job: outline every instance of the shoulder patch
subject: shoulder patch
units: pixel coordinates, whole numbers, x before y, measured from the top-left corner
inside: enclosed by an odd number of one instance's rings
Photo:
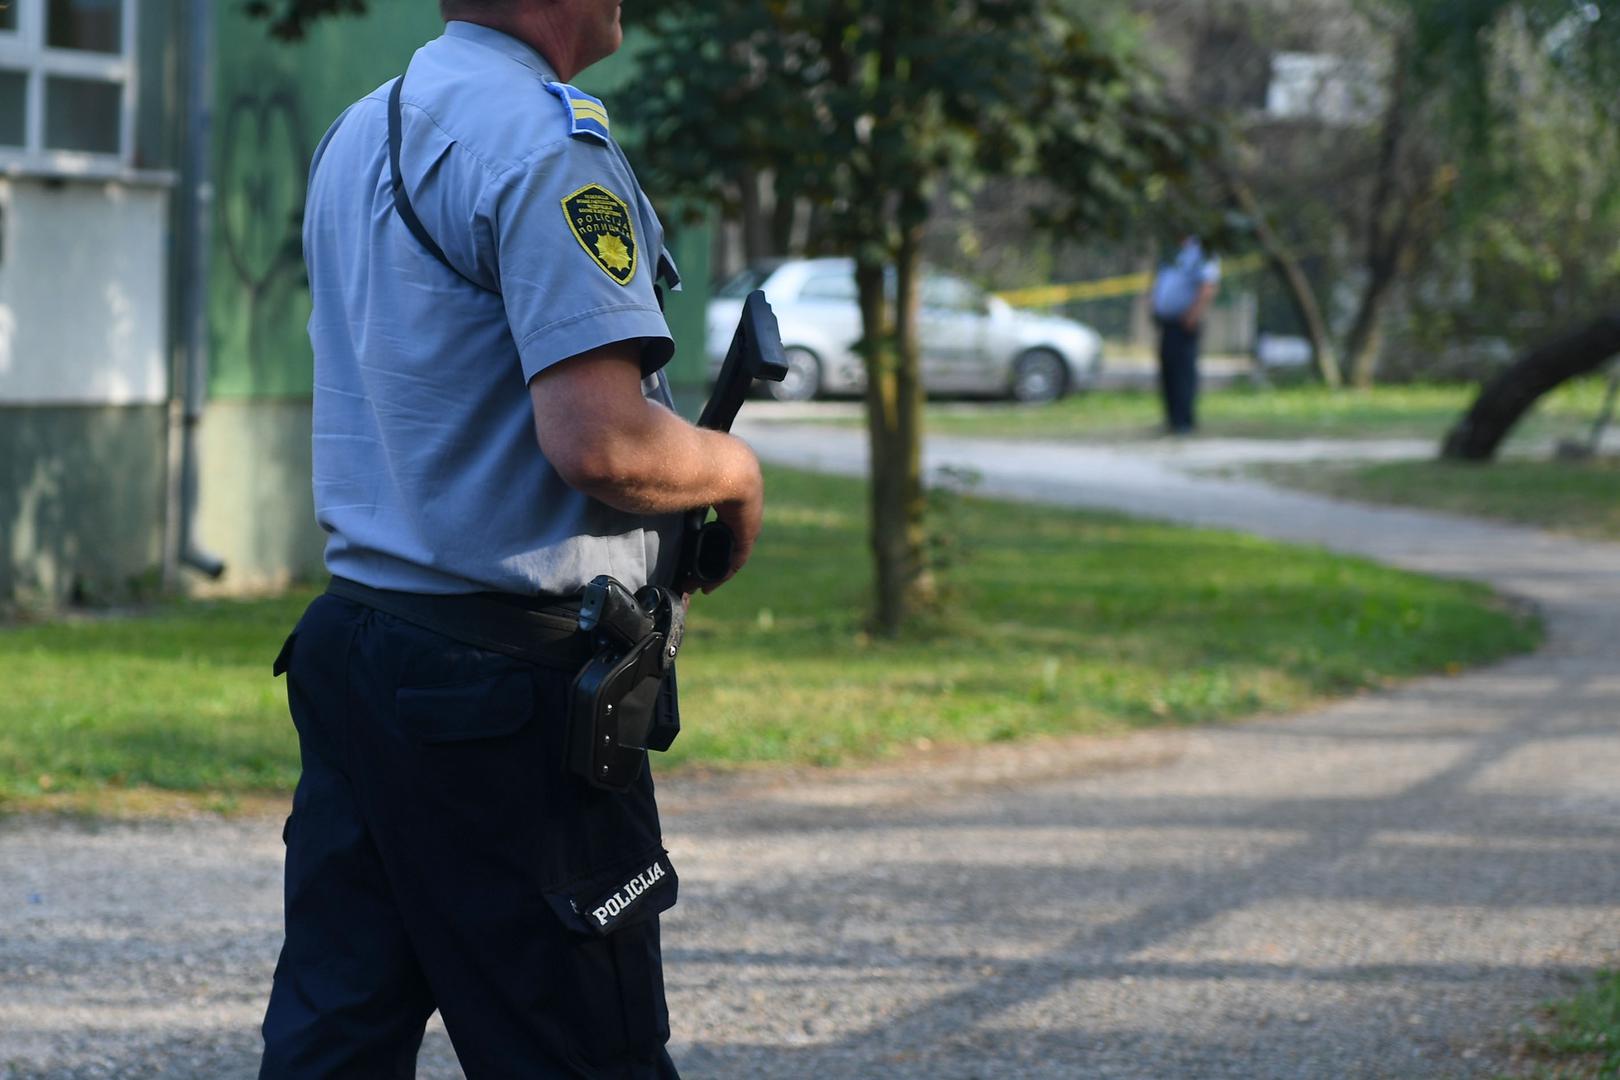
[[[570,122],[570,134],[575,137],[591,138],[607,144],[611,138],[609,119],[605,105],[599,100],[567,84],[556,82],[545,83],[548,90],[561,99],[568,110]]]
[[[581,188],[561,200],[562,209],[571,231],[587,254],[600,269],[621,286],[628,284],[635,274],[638,260],[633,221],[626,202],[600,184],[592,183]]]

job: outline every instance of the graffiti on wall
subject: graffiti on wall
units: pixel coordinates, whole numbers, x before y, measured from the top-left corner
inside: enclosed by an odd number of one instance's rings
[[[230,310],[219,313],[227,324],[235,322],[234,333],[227,333],[223,365],[246,364],[249,385],[258,390],[287,383],[288,349],[301,347],[307,288],[301,250],[301,231],[305,185],[311,152],[297,87],[283,76],[244,82],[225,107],[220,142],[218,247],[224,251],[232,282]]]

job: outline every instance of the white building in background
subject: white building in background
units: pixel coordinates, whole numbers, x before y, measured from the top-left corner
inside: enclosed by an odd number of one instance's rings
[[[1310,121],[1337,126],[1360,126],[1376,121],[1384,105],[1382,79],[1374,66],[1366,62],[1322,53],[1278,52],[1271,57],[1271,77],[1267,87],[1264,114],[1273,119]]]
[[[176,0],[12,0],[0,9],[0,605],[14,599],[48,604],[92,592],[124,591],[153,575],[162,558],[168,455],[168,408],[172,387],[173,204],[178,179],[173,154],[179,107],[174,95]]]

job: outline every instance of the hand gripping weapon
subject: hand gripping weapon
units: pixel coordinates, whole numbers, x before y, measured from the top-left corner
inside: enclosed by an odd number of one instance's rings
[[[749,390],[756,380],[782,382],[788,370],[782,347],[777,320],[762,291],[756,290],[747,296],[741,316],[712,393],[697,421],[697,427],[728,433]],[[686,587],[718,584],[729,573],[736,539],[721,521],[708,521],[707,507],[689,512],[681,546],[676,583]]]
[[[579,616],[579,631],[594,638],[597,650],[570,687],[569,769],[594,786],[617,792],[626,791],[639,774],[647,749],[665,751],[680,731],[673,699],[673,666],[684,631],[685,602],[672,589],[649,585],[632,595],[622,583],[603,574],[587,585]],[[761,291],[750,293],[711,397],[700,415],[697,426],[728,432],[754,380],[782,381],[787,372],[775,316]],[[730,570],[736,538],[722,522],[708,520],[708,507],[687,514],[676,565],[676,584],[683,589],[722,582]]]

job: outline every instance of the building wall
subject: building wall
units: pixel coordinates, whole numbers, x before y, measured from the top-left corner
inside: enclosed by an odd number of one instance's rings
[[[116,182],[59,179],[0,178],[0,213],[5,225],[0,241],[0,400],[8,404],[36,403],[157,404],[166,400],[167,380],[164,270],[166,253],[167,189]]]
[[[297,580],[313,580],[322,574],[324,535],[314,523],[310,483],[311,413],[307,400],[221,400],[210,405],[198,430],[201,503],[204,513],[200,539],[209,550],[227,559],[227,573],[219,584],[194,582],[195,591],[257,592],[277,588]]]
[[[409,4],[407,12],[391,11],[360,18],[329,18],[317,22],[305,40],[292,45],[271,40],[263,21],[246,18],[239,5],[218,5],[213,171],[216,200],[209,289],[211,344],[209,389],[212,400],[309,398],[313,364],[306,335],[309,301],[302,260],[300,231],[309,163],[320,138],[345,107],[403,69],[416,47],[440,31],[433,4]]]
[[[117,599],[154,581],[162,550],[168,376],[165,276],[169,193],[163,184],[18,176],[0,179],[0,607],[16,602],[45,608],[74,598]]]
[[[0,606],[49,607],[80,600],[107,601],[149,591],[157,585],[163,538],[165,411],[162,405],[0,405]]]

